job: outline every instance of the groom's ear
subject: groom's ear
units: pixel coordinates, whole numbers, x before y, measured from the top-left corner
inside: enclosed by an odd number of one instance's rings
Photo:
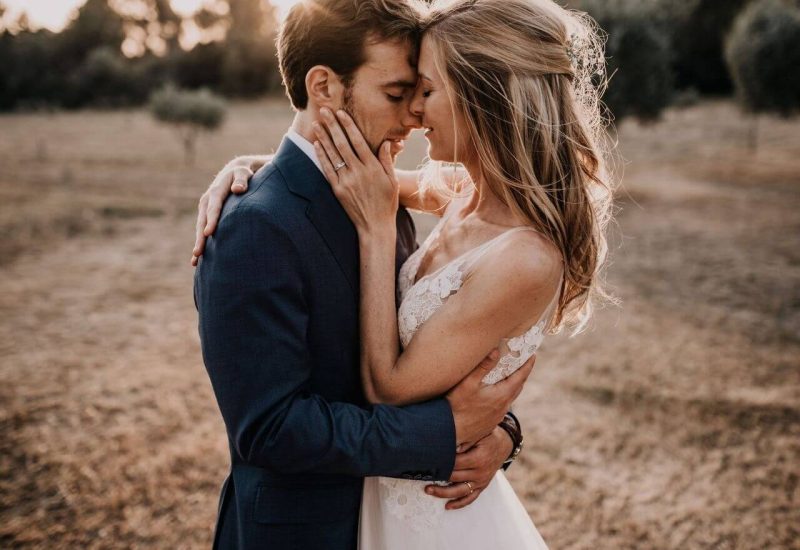
[[[318,65],[311,68],[308,72],[306,76],[305,82],[309,100],[319,107],[327,107],[333,110],[337,109],[341,107],[344,96],[345,89],[341,79],[333,70],[326,66]]]

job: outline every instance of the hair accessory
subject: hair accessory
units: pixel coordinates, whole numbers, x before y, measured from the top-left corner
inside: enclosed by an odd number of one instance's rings
[[[568,39],[565,46],[566,54],[569,59],[573,73],[577,73],[581,57],[581,52],[585,45],[581,39],[577,34],[573,33]]]

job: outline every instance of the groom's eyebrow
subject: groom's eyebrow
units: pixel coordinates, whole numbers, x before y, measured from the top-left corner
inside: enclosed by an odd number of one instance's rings
[[[416,88],[416,81],[413,81],[401,79],[382,84],[382,87],[387,88],[394,88],[398,87],[405,88]]]

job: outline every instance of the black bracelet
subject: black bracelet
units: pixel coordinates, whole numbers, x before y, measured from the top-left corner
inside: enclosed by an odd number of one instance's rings
[[[511,439],[513,448],[511,454],[505,462],[502,468],[507,469],[520,453],[522,449],[524,440],[519,422],[515,415],[509,411],[499,425],[502,429],[506,431]]]

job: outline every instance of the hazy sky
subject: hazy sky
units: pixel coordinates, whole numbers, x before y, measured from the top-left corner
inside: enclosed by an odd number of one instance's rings
[[[56,31],[63,27],[69,15],[73,9],[83,4],[87,0],[2,0],[3,4],[8,8],[11,13],[15,14],[22,10],[27,11],[31,23],[38,26],[44,26]],[[203,0],[171,0],[173,8],[180,13],[191,13]],[[271,0],[271,2],[279,8],[281,14],[285,14],[289,7],[300,0]]]

